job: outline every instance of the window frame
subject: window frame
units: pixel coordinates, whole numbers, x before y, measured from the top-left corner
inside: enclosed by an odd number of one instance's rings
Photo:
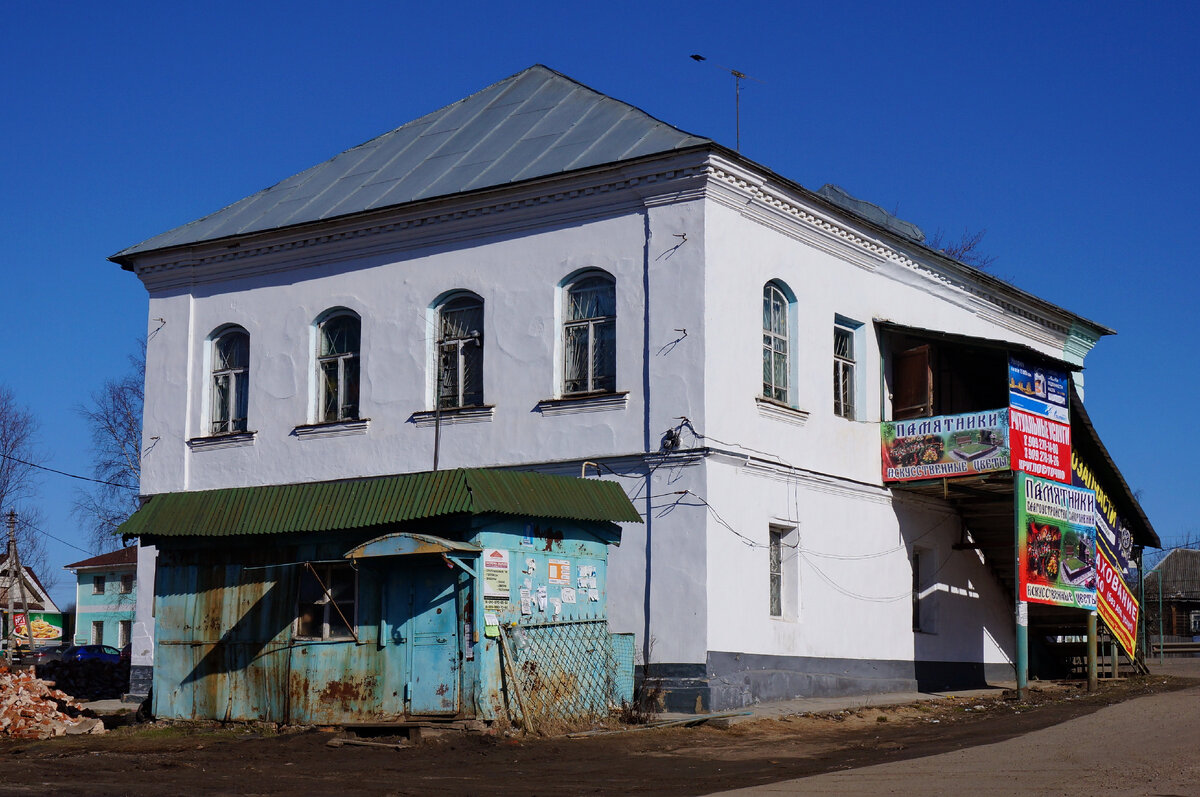
[[[357,569],[349,562],[307,562],[298,568],[296,588],[295,618],[292,624],[293,639],[297,640],[318,642],[351,640],[358,641],[358,622],[359,586]],[[321,635],[303,632],[303,609],[309,605],[322,607],[320,620]],[[333,595],[341,584],[335,584],[334,572],[349,575],[351,601],[334,599]],[[305,582],[310,579],[316,591],[323,593],[316,601],[305,601]],[[344,619],[348,625],[346,633],[333,633],[333,627]]]
[[[484,406],[484,325],[486,320],[484,299],[473,293],[460,291],[447,296],[437,304],[435,318],[438,336],[434,343],[434,379],[433,402],[436,409],[453,410]],[[477,308],[479,328],[460,332],[447,329],[449,313],[466,313]],[[452,391],[446,391],[445,387],[452,387]],[[454,379],[447,379],[451,372]]]
[[[120,578],[118,590],[120,594],[128,595],[134,593],[135,581],[135,574],[122,574]]]
[[[337,423],[361,420],[362,322],[359,314],[347,309],[339,309],[325,313],[316,325],[315,366],[316,392],[315,421],[319,423]],[[348,346],[346,351],[333,351],[323,355],[328,328],[344,319],[353,322],[356,326],[357,345],[353,347]],[[335,370],[333,412],[330,413],[330,381],[327,377],[327,369],[332,364]],[[332,338],[330,348],[335,348]],[[353,397],[352,403],[349,395],[352,391]]]
[[[760,395],[767,400],[794,407],[796,399],[795,390],[794,358],[795,340],[794,295],[783,281],[773,279],[765,283],[762,290],[763,310],[762,340],[763,376]],[[777,380],[781,376],[785,381],[781,388]]]
[[[616,280],[610,273],[597,269],[588,269],[572,276],[562,284],[562,320],[561,329],[562,363],[560,387],[562,397],[573,397],[616,392],[616,361],[617,357],[616,334]],[[607,303],[611,310],[609,314],[587,315],[572,319],[572,309],[577,305],[572,300],[574,294],[593,289],[597,283],[602,283],[607,290]],[[570,375],[573,359],[572,333],[581,332],[586,352],[582,360],[584,373]],[[607,351],[602,353],[605,374],[597,374],[597,351],[598,331],[610,329]],[[582,387],[570,389],[570,383],[581,383]]]
[[[798,619],[800,610],[799,589],[799,526],[792,521],[774,520],[768,525],[767,559],[768,615],[773,620],[793,621]]]
[[[214,436],[245,433],[248,429],[248,411],[250,356],[250,334],[241,326],[228,326],[220,329],[210,337],[210,380],[209,435]],[[235,337],[245,340],[245,364],[226,365],[220,354],[222,343]],[[223,378],[227,386],[223,401],[218,386]],[[240,409],[242,418],[237,417]]]
[[[103,644],[104,632],[104,621],[100,620],[91,621],[89,636],[89,644],[94,645],[99,645]]]
[[[852,421],[858,419],[858,407],[857,360],[856,356],[857,342],[857,331],[861,326],[840,317],[836,317],[833,329],[833,407],[835,415]],[[839,338],[847,342],[849,349],[848,356],[839,351]]]
[[[117,632],[117,648],[122,649],[126,645],[131,643],[132,635],[132,620],[119,620]]]
[[[106,591],[106,575],[92,575],[92,595],[103,595]]]

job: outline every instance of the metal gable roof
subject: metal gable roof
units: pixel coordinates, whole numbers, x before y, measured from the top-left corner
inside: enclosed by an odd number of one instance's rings
[[[542,65],[535,65],[464,99],[404,125],[203,218],[161,234],[115,254],[111,259],[121,263],[136,254],[313,222],[660,153],[714,142],[674,128],[633,106],[600,93]]]
[[[617,483],[525,472],[476,469],[458,469],[347,481],[263,486],[161,494],[152,497],[117,530],[125,537],[226,536],[330,531],[370,527],[454,514],[495,514],[605,522],[641,522],[641,517]]]

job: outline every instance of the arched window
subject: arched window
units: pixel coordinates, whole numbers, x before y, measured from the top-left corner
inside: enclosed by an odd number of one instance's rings
[[[790,302],[783,286],[773,281],[765,284],[763,292],[763,384],[762,393],[764,397],[787,404],[791,402],[790,385],[790,349],[789,316]]]
[[[568,284],[565,290],[563,320],[563,395],[598,392],[611,392],[615,390],[616,329],[615,282],[608,274],[588,272]]]
[[[360,318],[349,311],[343,311],[328,316],[319,323],[317,339],[318,422],[332,422],[357,419],[359,415],[360,351]]]
[[[482,299],[472,294],[460,294],[450,298],[438,310],[439,338],[437,342],[438,368],[436,395],[440,408],[483,406],[483,335],[484,305]]]
[[[249,334],[241,328],[229,328],[213,338],[211,358],[212,367],[211,420],[210,434],[215,435],[243,432],[247,431],[249,367]]]

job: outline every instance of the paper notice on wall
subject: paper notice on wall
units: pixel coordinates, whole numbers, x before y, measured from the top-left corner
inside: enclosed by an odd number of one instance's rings
[[[565,587],[561,591],[561,602],[569,604],[576,604],[576,592],[575,588]]]
[[[508,551],[496,549],[484,549],[483,553],[484,585],[484,597],[501,597],[507,600],[510,595],[509,560]]]
[[[547,608],[548,596],[548,591],[546,586],[538,586],[536,596],[537,604],[539,611],[545,612]]]
[[[508,598],[495,598],[485,597],[483,602],[485,612],[499,615],[509,611],[509,603]]]
[[[521,613],[524,616],[532,615],[533,611],[533,602],[531,598],[527,597],[522,597],[520,601]]]
[[[552,616],[557,617],[561,614],[562,608],[562,604],[561,600],[557,599],[550,599],[550,603],[552,612]]]
[[[591,602],[599,602],[599,594],[598,589],[593,588],[588,590],[588,600]]]
[[[570,585],[570,561],[561,559],[548,559],[548,583],[555,585]]]
[[[525,562],[526,566],[524,572],[532,577],[536,573],[537,567],[537,563],[535,559],[531,557],[526,557]]]

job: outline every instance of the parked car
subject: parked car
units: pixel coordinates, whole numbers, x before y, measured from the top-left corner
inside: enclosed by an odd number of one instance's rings
[[[28,643],[18,643],[13,646],[12,650],[13,664],[19,664],[28,663],[33,652]]]
[[[120,662],[120,650],[107,645],[89,644],[85,645],[72,646],[65,651],[62,656],[63,660],[83,661],[96,660],[115,664]]]
[[[128,643],[120,649],[120,661],[126,663],[131,662],[131,654],[132,642]]]
[[[52,661],[57,661],[62,660],[64,653],[73,647],[73,645],[66,643],[36,649],[27,660],[36,665],[43,664]]]

